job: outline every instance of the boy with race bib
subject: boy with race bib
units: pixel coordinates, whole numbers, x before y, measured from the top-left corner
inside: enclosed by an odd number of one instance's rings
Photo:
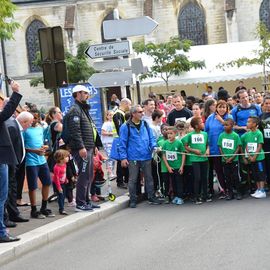
[[[238,154],[240,150],[241,143],[241,139],[237,133],[233,131],[234,121],[230,117],[224,121],[224,132],[221,133],[218,139],[218,144],[220,152],[222,156],[222,163],[226,184],[228,190],[228,194],[225,200],[232,200],[234,197],[233,189],[235,188],[237,192],[237,198],[238,200],[242,199],[242,194],[241,196],[239,187],[238,162]]]
[[[191,154],[190,159],[192,163],[194,179],[194,188],[195,204],[200,204],[204,201],[210,202],[211,200],[207,193],[208,181],[208,159],[209,151],[208,140],[208,136],[206,132],[202,131],[204,129],[204,125],[200,117],[194,117],[191,121],[191,127],[195,130],[188,134],[183,138],[186,151]],[[200,197],[202,188],[202,197]]]
[[[248,166],[252,174],[252,178],[256,181],[257,189],[251,196],[255,198],[265,198],[266,194],[264,188],[264,183],[266,179],[264,164],[265,157],[264,152],[262,148],[263,142],[264,144],[263,136],[260,130],[258,130],[259,118],[255,116],[250,116],[247,123],[247,127],[250,131],[244,134],[241,138],[243,147],[243,152],[246,154],[242,157],[244,164],[248,164]]]
[[[173,204],[180,205],[184,203],[183,198],[183,173],[185,161],[184,147],[182,142],[180,139],[176,139],[177,131],[175,127],[167,127],[167,134],[168,140],[165,141],[162,148],[163,152],[163,160],[165,164],[168,171],[168,174],[166,178],[167,183],[166,184],[168,190],[168,185],[171,178],[174,197],[172,201]]]

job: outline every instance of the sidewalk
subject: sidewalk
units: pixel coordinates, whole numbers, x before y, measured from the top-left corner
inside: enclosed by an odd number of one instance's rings
[[[129,198],[127,194],[127,190],[116,188],[116,181],[111,181],[113,194],[118,198],[113,202],[107,200],[100,202],[101,208],[91,212],[75,212],[75,207],[67,207],[65,203],[65,209],[69,215],[65,216],[59,214],[57,201],[48,204],[48,208],[50,208],[56,216],[53,218],[47,218],[39,220],[30,218],[30,217],[31,206],[19,207],[22,216],[30,219],[29,222],[23,223],[17,223],[17,227],[9,229],[10,234],[13,235],[20,236],[21,240],[17,242],[0,244],[0,265],[12,260],[44,244],[54,241],[70,232],[79,228],[90,224],[106,217],[118,211],[127,207],[128,205]],[[37,202],[41,203],[41,191],[37,189]],[[29,201],[28,194],[24,192],[23,196],[23,200],[27,202]],[[106,184],[102,189],[102,194],[106,193]]]

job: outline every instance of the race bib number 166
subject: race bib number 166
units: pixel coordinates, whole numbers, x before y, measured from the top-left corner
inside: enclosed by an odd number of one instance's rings
[[[191,139],[192,144],[202,144],[206,143],[204,141],[204,136],[201,134],[192,134]]]

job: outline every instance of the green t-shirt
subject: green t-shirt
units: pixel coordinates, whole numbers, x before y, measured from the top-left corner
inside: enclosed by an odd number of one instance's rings
[[[202,131],[198,132],[193,131],[189,133],[188,133],[186,137],[185,144],[189,144],[188,145],[190,148],[200,150],[201,154],[205,154],[206,150],[207,150],[208,140],[208,136],[206,132]],[[206,157],[199,156],[192,153],[192,154],[190,157],[191,162],[201,162],[208,161],[208,158]]]
[[[161,164],[160,162],[161,166],[161,172],[164,173],[168,172],[168,170],[162,158],[162,155],[161,157]],[[163,150],[163,146],[166,140],[164,137],[159,137],[158,142],[157,141],[158,146],[162,148]]]
[[[182,154],[176,152],[184,152],[185,150],[183,144],[180,139],[176,139],[172,142],[171,142],[168,140],[166,140],[162,147],[163,151],[163,155],[165,155],[167,160],[170,167],[174,169],[178,169],[181,167],[182,161]]]
[[[264,143],[263,136],[260,130],[257,129],[257,130],[253,132],[253,131],[246,132],[246,133],[241,136],[243,150],[245,153],[249,153],[252,157],[257,150],[258,144],[262,144]],[[259,161],[264,160],[265,157],[263,149],[262,148],[260,152],[257,156],[256,161]],[[247,158],[247,155],[246,156]]]
[[[235,132],[234,131],[229,134],[225,132],[222,132],[219,137],[218,140],[218,145],[222,150],[223,154],[224,154],[229,155],[225,158],[230,158],[235,152],[238,146],[242,145],[239,135]],[[238,156],[237,154],[233,160],[234,161],[238,161]],[[222,161],[225,162],[225,160],[222,156]],[[231,156],[228,156],[230,155],[231,153]]]
[[[186,156],[185,165],[187,166],[191,166],[192,164],[192,163],[190,159],[191,157],[188,153]],[[188,134],[186,135],[181,139],[183,144],[184,146],[186,142],[187,144],[187,138]]]

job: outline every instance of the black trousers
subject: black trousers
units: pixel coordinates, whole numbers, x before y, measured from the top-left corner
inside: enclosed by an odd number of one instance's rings
[[[9,165],[8,172],[8,197],[5,205],[6,211],[7,209],[8,217],[11,219],[17,217],[20,213],[17,206],[17,189],[16,170],[16,166],[13,166]]]
[[[194,191],[194,184],[193,173],[193,169],[191,165],[185,165],[184,168],[184,175],[183,173],[184,179],[184,193],[186,196],[191,195],[193,195]]]
[[[206,162],[192,162],[194,181],[194,194],[196,198],[199,198],[202,192],[202,196],[205,200],[207,198],[208,180],[208,161],[204,161]]]
[[[223,163],[223,168],[226,184],[229,194],[231,194],[233,193],[233,189],[236,189],[237,192],[240,192],[239,187],[240,184],[238,170],[238,162],[236,161],[237,162],[227,163]]]
[[[128,183],[129,175],[129,173],[128,168],[123,168],[121,165],[121,161],[117,161],[117,171],[116,169],[117,178],[116,180],[117,184],[122,184],[125,183],[123,182]]]
[[[179,169],[175,169],[174,168],[173,173],[166,173],[165,178],[168,183],[164,185],[167,186],[167,190],[171,179],[172,185],[173,193],[175,197],[183,198],[183,175],[180,174],[178,170]],[[168,196],[166,192],[165,191],[167,197]]]
[[[22,193],[24,184],[25,174],[25,157],[24,159],[17,169],[16,172],[15,176],[17,183],[17,199],[20,200],[22,199]]]

